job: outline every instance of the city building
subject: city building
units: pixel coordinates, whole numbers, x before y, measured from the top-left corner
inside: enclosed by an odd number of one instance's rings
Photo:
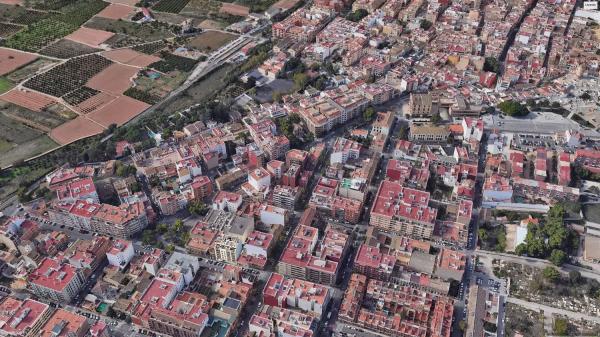
[[[51,300],[60,303],[70,303],[82,289],[85,281],[84,271],[69,264],[62,262],[55,258],[44,258],[37,269],[34,270],[30,273],[28,278],[30,290],[37,296]]]
[[[269,278],[263,291],[263,302],[267,305],[285,308],[295,308],[314,315],[318,318],[322,316],[331,298],[330,291],[328,287],[310,282],[293,278],[285,278],[282,274],[272,273]]]
[[[371,210],[370,217],[370,225],[382,230],[412,237],[419,238],[431,238],[434,228],[434,223],[437,216],[437,210],[428,206],[430,196],[428,192],[407,188],[397,183],[389,181],[383,181],[380,185]]]
[[[135,255],[135,251],[133,247],[133,243],[131,241],[127,241],[119,239],[113,240],[111,249],[106,253],[107,258],[110,265],[123,269],[128,265]]]

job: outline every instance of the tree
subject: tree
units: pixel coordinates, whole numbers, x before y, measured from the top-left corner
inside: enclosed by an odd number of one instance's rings
[[[274,91],[272,94],[272,98],[273,102],[277,102],[278,103],[282,102],[282,93],[277,91]]]
[[[170,254],[174,252],[175,248],[176,247],[172,244],[168,244],[165,249],[166,252]]]
[[[549,260],[555,265],[557,266],[561,266],[567,261],[568,257],[566,253],[560,250],[556,249],[553,249],[551,253]]]
[[[441,118],[440,114],[438,113],[431,115],[430,121],[435,124],[440,123],[442,119]]]
[[[550,280],[548,281],[554,282],[558,281],[560,277],[560,273],[559,272],[556,268],[549,266],[548,266],[544,268],[542,273],[545,279]]]
[[[568,323],[566,319],[558,317],[554,319],[553,330],[554,334],[561,336],[567,335],[568,333]]]
[[[142,232],[142,241],[144,245],[151,245],[155,243],[155,234],[153,230],[147,229]]]
[[[494,57],[486,57],[484,62],[484,66],[482,70],[490,72],[499,73],[500,69],[500,64],[496,58]]]
[[[293,79],[295,86],[296,90],[303,90],[307,84],[308,82],[308,77],[306,74],[302,73],[297,73],[293,75]]]
[[[424,30],[430,30],[428,29],[432,26],[432,22],[425,19],[422,19],[420,23],[420,28],[422,28]]]
[[[359,9],[357,10],[349,13],[346,17],[346,19],[353,22],[357,22],[361,20],[363,18],[368,15],[368,12],[364,9]]]
[[[136,174],[137,170],[135,166],[131,165],[127,165],[117,164],[116,175],[120,177],[128,177],[128,176]]]
[[[513,100],[507,100],[500,103],[499,103],[497,107],[504,113],[510,116],[518,117],[525,116],[530,113],[529,112],[529,111],[525,105],[521,104],[520,103]]]
[[[180,231],[184,228],[184,224],[182,220],[180,219],[176,219],[173,228],[176,233],[182,232]]]
[[[167,233],[169,228],[167,224],[162,223],[157,226],[157,229],[159,233],[163,234]]]
[[[589,100],[591,99],[591,95],[587,92],[584,92],[583,94],[578,97],[582,99],[583,100]]]
[[[363,117],[365,121],[372,121],[376,113],[375,109],[372,107],[367,107],[363,113]]]
[[[191,214],[199,216],[203,216],[204,215],[208,212],[208,208],[203,202],[199,201],[191,201],[188,206],[188,210]]]
[[[569,281],[574,285],[575,285],[580,283],[582,279],[581,274],[579,271],[574,270],[569,272]]]

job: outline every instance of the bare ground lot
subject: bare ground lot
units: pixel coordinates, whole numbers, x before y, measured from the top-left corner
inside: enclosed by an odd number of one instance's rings
[[[188,46],[199,50],[208,53],[219,48],[224,45],[233,40],[237,37],[236,35],[222,32],[218,31],[207,31],[189,41]]]

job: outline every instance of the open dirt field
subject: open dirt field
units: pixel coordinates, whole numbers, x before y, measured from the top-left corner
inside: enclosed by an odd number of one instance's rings
[[[116,123],[117,125],[121,125],[128,121],[142,112],[150,106],[149,104],[142,102],[126,96],[121,96],[110,103],[90,113],[86,116],[107,128],[111,124]]]
[[[13,89],[0,96],[0,100],[18,105],[33,111],[41,111],[54,104],[57,104],[57,102],[51,98],[42,94],[33,91]]]
[[[189,41],[188,46],[199,50],[204,52],[208,52],[216,50],[220,47],[235,39],[237,36],[233,34],[230,34],[217,31],[207,31]]]
[[[280,0],[272,6],[270,7],[275,8],[279,8],[285,10],[283,11],[288,10],[294,7],[300,0]]]
[[[119,63],[123,63],[129,65],[142,68],[150,65],[161,60],[159,57],[138,52],[128,48],[126,49],[119,49],[103,52],[101,55],[111,60]]]
[[[24,0],[0,0],[0,4],[13,5],[22,5],[23,1]]]
[[[52,130],[49,135],[54,141],[62,145],[71,143],[72,142],[87,137],[97,134],[103,131],[103,127],[85,117],[80,116]]]
[[[127,17],[135,12],[135,9],[136,8],[121,4],[110,4],[110,5],[97,14],[96,16],[115,20],[122,19]]]
[[[114,63],[93,77],[87,82],[86,86],[98,90],[118,95],[121,94],[132,85],[131,79],[136,75],[139,69],[135,67],[116,63]]]
[[[231,3],[229,3],[223,2],[221,7],[220,8],[219,12],[224,13],[225,13],[237,16],[248,16],[250,12],[250,10],[248,7]]]
[[[114,33],[101,30],[93,29],[85,27],[82,27],[77,30],[64,38],[81,43],[86,44],[93,47],[97,47],[104,42],[110,38],[114,35]]]
[[[4,48],[0,48],[0,76],[7,74],[35,60],[37,56],[32,54],[26,53]]]
[[[207,20],[203,20],[197,27],[203,29],[221,29],[225,27],[225,25],[221,22],[209,19],[205,19]]]

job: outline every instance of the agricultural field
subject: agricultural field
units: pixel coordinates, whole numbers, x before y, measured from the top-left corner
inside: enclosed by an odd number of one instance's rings
[[[221,12],[222,2],[215,0],[191,0],[188,4],[179,14],[190,17],[202,20],[209,19],[214,21],[223,23],[226,26],[245,19],[243,16],[237,16]]]
[[[101,49],[96,48],[67,39],[62,39],[48,46],[39,51],[40,54],[56,58],[65,59],[81,56],[94,53],[101,51]]]
[[[56,97],[60,97],[79,88],[91,78],[112,64],[113,62],[99,55],[94,54],[90,55],[71,59],[64,63],[57,66],[45,73],[36,76],[25,82],[23,85],[28,88]]]
[[[84,27],[111,32],[129,37],[135,42],[134,44],[161,40],[174,37],[173,30],[174,28],[166,24],[162,24],[156,21],[148,24],[141,25],[136,23],[123,20],[115,20],[99,17],[94,17],[85,24]],[[110,40],[106,42],[111,45]]]
[[[78,89],[73,91],[67,95],[63,96],[64,101],[70,105],[75,106],[87,100],[100,93],[100,91],[84,86]]]
[[[178,13],[183,9],[187,6],[186,5],[191,1],[189,0],[161,0],[151,8],[154,9],[152,10],[173,13]]]
[[[164,73],[167,73],[176,70],[184,72],[192,71],[197,61],[192,59],[171,54],[167,52],[162,52],[161,55],[162,60],[157,62],[150,65],[150,67]]]
[[[21,30],[23,27],[18,25],[7,23],[0,22],[0,38],[5,39],[11,36]]]
[[[162,41],[159,41],[143,44],[138,45],[133,47],[132,49],[139,52],[150,55],[154,54],[160,51],[166,47],[167,46],[165,42],[161,40]]]
[[[54,1],[43,2],[45,9],[59,10],[57,12],[47,13],[46,17],[40,20],[27,25],[26,27],[8,38],[5,42],[6,47],[28,51],[38,51],[56,40],[64,37],[72,33],[78,29],[80,25],[105,8],[109,4],[100,0],[89,0],[67,1],[58,0]],[[59,5],[63,7],[53,8]],[[16,19],[12,21],[17,24]]]
[[[236,35],[222,32],[218,31],[206,31],[200,35],[193,38],[187,43],[187,46],[204,52],[209,53],[234,40],[238,36]]]
[[[16,6],[4,4],[0,4],[0,21],[7,23],[11,23],[21,25],[27,25],[32,24],[50,16],[50,14],[44,11],[34,10],[25,8],[21,6]]]
[[[0,112],[5,116],[29,126],[30,127],[43,132],[48,132],[52,129],[62,124],[76,116],[73,112],[58,105],[53,106],[48,109],[41,111],[33,111],[17,105],[9,103],[0,104]]]
[[[38,58],[38,59],[29,64],[18,69],[10,73],[5,76],[8,80],[14,83],[19,83],[42,71],[48,69],[56,64],[57,62],[49,59],[43,58]]]

